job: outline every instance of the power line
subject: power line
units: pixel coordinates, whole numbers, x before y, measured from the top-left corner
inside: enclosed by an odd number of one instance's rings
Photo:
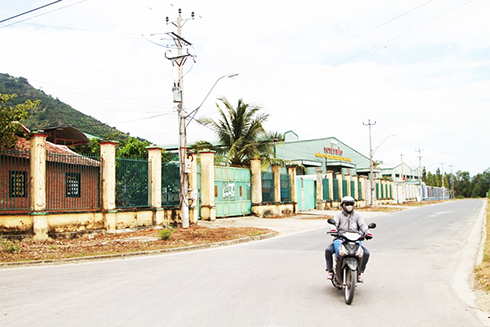
[[[74,6],[80,3],[87,1],[88,0],[82,0],[78,2],[70,5],[69,5],[47,12],[31,17],[18,21],[12,23],[4,26],[0,26],[0,28],[4,28],[7,27],[35,18],[54,12],[63,9]],[[11,17],[0,22],[1,23],[28,13],[48,6],[62,1],[63,0],[59,0],[52,3],[43,6],[24,13]]]
[[[34,9],[21,13],[0,21],[0,23],[2,23],[9,20],[19,17],[24,15],[41,9],[52,5],[56,3],[60,2],[63,0],[58,0]]]

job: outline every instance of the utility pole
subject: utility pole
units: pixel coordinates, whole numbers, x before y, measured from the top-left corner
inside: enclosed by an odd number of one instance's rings
[[[453,165],[449,165],[451,169],[451,197],[454,198],[454,183],[453,170],[452,166],[453,168]]]
[[[377,125],[376,124],[376,122],[372,123],[371,123],[370,119],[368,119],[368,123],[363,123],[364,126],[368,126],[369,128],[369,138],[370,158],[370,205],[372,206],[374,203],[374,186],[373,182],[374,178],[373,173],[373,153],[372,149],[371,130],[371,126]]]
[[[174,102],[178,103],[179,131],[179,153],[180,175],[180,187],[179,196],[181,213],[182,225],[183,228],[189,228],[189,214],[188,189],[188,171],[186,163],[189,159],[187,158],[186,135],[186,126],[185,121],[186,117],[183,102],[183,67],[188,57],[193,57],[195,62],[194,56],[189,53],[188,48],[193,45],[181,37],[182,26],[188,20],[183,20],[181,15],[182,12],[179,8],[176,22],[171,22],[177,29],[176,33],[172,32],[166,33],[173,38],[178,51],[177,56],[167,56],[167,51],[164,56],[179,67],[178,72],[178,81],[174,85],[173,89],[174,95]],[[183,54],[183,47],[187,47],[187,53]],[[192,12],[191,19],[194,19],[194,12]],[[166,19],[167,24],[170,22],[168,16]]]
[[[418,148],[418,150],[414,150],[419,153],[418,160],[419,158],[419,198],[421,202],[423,194],[422,189],[422,173],[421,158],[422,160],[421,152],[422,152],[425,150]]]

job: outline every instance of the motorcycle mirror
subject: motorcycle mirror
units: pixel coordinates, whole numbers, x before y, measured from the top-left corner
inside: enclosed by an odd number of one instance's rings
[[[370,223],[368,226],[368,228],[372,229],[376,228],[376,223]]]
[[[326,221],[330,224],[335,225],[336,224],[334,219],[330,218]]]

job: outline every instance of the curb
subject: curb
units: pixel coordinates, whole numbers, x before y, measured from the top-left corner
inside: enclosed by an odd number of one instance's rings
[[[13,262],[8,262],[0,263],[0,268],[8,268],[28,266],[59,265],[63,264],[76,263],[83,261],[113,259],[149,255],[155,255],[167,253],[175,253],[191,251],[214,248],[250,242],[271,238],[279,234],[277,232],[271,233],[232,240],[206,244],[185,247],[145,251],[125,253],[104,255],[91,256],[71,258],[62,259],[44,260]]]

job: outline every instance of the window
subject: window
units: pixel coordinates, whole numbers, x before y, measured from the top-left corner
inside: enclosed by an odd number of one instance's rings
[[[10,171],[9,174],[10,197],[22,198],[26,198],[27,196],[27,172],[25,171]]]
[[[81,182],[80,173],[67,172],[66,175],[66,197],[80,197],[81,195]]]

